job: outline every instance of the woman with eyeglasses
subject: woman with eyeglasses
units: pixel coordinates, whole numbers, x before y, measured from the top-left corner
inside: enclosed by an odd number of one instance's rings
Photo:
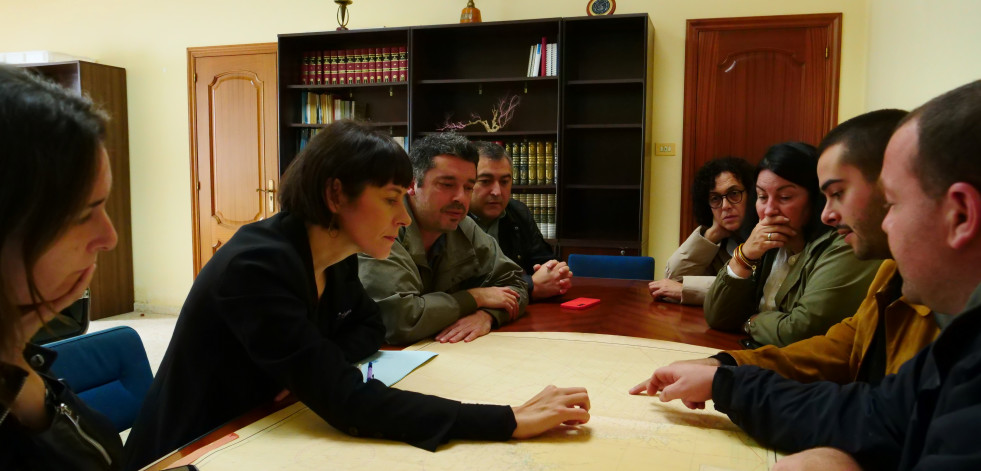
[[[842,237],[821,222],[820,217],[826,199],[820,190],[816,173],[817,157],[815,148],[805,143],[787,142],[770,147],[757,168],[755,208],[759,221],[744,242],[737,247],[724,270],[720,270],[705,299],[705,318],[711,327],[724,330],[742,330],[752,338],[744,346],[770,344],[782,346],[826,332],[829,327],[854,313],[864,298],[881,260],[862,261],[857,258]]]
[[[747,186],[755,181],[755,170],[751,164],[741,158],[726,157],[708,161],[696,173],[692,188],[694,214],[698,227],[667,261],[664,279],[649,283],[650,294],[654,299],[702,306],[708,290],[720,270],[729,262],[735,249],[745,238],[744,231],[740,231],[747,207],[755,201],[755,192],[748,191]]]

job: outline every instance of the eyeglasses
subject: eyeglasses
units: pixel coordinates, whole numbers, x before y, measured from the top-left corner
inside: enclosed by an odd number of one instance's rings
[[[723,198],[733,205],[740,203],[743,199],[744,190],[733,190],[723,195],[712,193],[710,193],[708,200],[710,207],[714,209],[722,208],[723,203]]]

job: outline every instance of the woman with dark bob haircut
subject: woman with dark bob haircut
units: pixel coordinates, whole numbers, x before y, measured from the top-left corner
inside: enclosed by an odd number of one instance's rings
[[[816,171],[817,157],[814,147],[800,142],[789,142],[771,146],[758,166],[756,182],[756,210],[759,220],[745,241],[738,246],[724,271],[720,271],[706,297],[705,308],[706,319],[712,328],[730,330],[742,329],[755,343],[782,346],[826,332],[829,327],[855,312],[862,301],[881,260],[863,261],[856,258],[844,239],[819,220],[826,201],[819,187]]]
[[[358,252],[386,259],[400,229],[411,222],[402,200],[413,175],[406,152],[388,136],[351,121],[339,121],[323,129],[294,160],[281,179],[281,212],[271,218],[242,227],[200,271],[185,302],[171,342],[125,447],[125,468],[137,469],[228,421],[289,392],[338,430],[354,435],[400,440],[431,451],[452,438],[495,440],[535,436],[563,423],[580,423],[588,421],[588,398],[584,389],[572,391],[550,387],[520,407],[470,404],[389,388],[377,380],[365,380],[354,363],[379,350],[385,332],[376,303],[366,294],[358,276]]]
[[[82,296],[92,278],[98,253],[115,247],[117,236],[105,208],[111,184],[109,161],[103,143],[107,117],[91,101],[20,69],[0,65],[0,198],[0,398],[0,469],[69,469],[92,470],[119,469],[122,444],[110,420],[87,407],[67,387],[48,372],[56,354],[50,350],[29,343],[29,339],[62,310]]]
[[[751,164],[741,158],[726,157],[708,161],[697,171],[692,187],[692,200],[695,218],[699,226],[667,261],[664,279],[651,282],[648,287],[653,298],[686,304],[701,305],[709,288],[720,270],[727,264],[738,244],[744,240],[745,234],[741,231],[747,208],[754,204],[756,193],[747,189],[755,180],[755,170]]]

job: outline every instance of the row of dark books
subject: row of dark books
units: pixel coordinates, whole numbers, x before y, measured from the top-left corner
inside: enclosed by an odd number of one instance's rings
[[[503,144],[505,150],[512,158],[513,173],[512,177],[514,185],[547,185],[556,183],[558,164],[558,142],[546,141],[523,141]]]
[[[536,193],[514,193],[512,197],[524,203],[531,211],[534,218],[542,234],[545,238],[552,239],[556,238],[556,195],[553,193],[544,194]]]
[[[373,83],[405,82],[407,78],[408,56],[406,45],[388,47],[314,51],[305,52],[303,56],[301,78],[304,85],[364,84]]]
[[[321,94],[310,92],[300,93],[300,124],[328,124],[341,119],[348,119],[365,120],[367,111],[365,103],[360,103],[353,100],[344,100],[339,96],[326,93]]]

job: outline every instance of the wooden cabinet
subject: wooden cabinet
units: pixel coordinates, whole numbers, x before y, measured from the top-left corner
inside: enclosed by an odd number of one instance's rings
[[[545,184],[515,185],[514,192],[556,195],[555,240],[564,258],[569,253],[641,254],[646,241],[644,183],[650,144],[652,24],[647,14],[604,17],[558,18],[532,20],[279,35],[280,160],[282,172],[297,153],[301,131],[326,125],[300,123],[301,93],[311,90],[343,96],[366,104],[365,119],[397,136],[417,137],[437,132],[449,121],[469,121],[473,113],[489,121],[499,100],[515,96],[521,100],[509,125],[493,133],[476,124],[458,132],[470,139],[500,141],[505,143],[548,142],[556,145],[555,181]],[[328,85],[302,85],[304,55],[313,51],[387,47],[398,44],[408,46],[407,82]],[[558,44],[556,76],[527,77],[530,46],[543,42]]]
[[[91,291],[90,318],[95,319],[134,311],[133,257],[132,251],[129,152],[126,79],[125,69],[83,61],[70,61],[56,63],[23,65],[78,93],[87,95],[110,115],[105,144],[109,156],[113,181],[113,187],[107,202],[107,211],[118,233],[118,243],[115,249],[99,255],[98,266],[90,286]]]

